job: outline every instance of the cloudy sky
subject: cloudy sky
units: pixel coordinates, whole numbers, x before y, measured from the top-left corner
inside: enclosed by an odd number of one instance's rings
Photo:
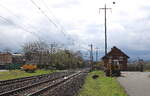
[[[132,58],[141,57],[139,58],[149,59],[150,55],[150,33],[149,35],[150,27],[150,1],[146,0],[0,0],[0,43],[0,49],[3,50],[9,48],[14,51],[18,51],[21,50],[21,46],[26,42],[33,41],[39,39],[44,41],[48,43],[56,42],[60,44],[72,45],[72,48],[79,50],[86,50],[90,47],[88,45],[92,43],[95,48],[100,48],[100,52],[101,56],[104,55],[104,12],[102,9],[99,13],[99,8],[103,8],[105,3],[107,4],[107,7],[112,8],[112,10],[108,10],[107,13],[108,37],[108,50],[110,50],[112,46],[116,46],[121,49]],[[117,3],[113,4],[114,1]]]

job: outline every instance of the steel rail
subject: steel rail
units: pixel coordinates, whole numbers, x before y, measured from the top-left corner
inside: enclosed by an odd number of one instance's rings
[[[10,94],[17,94],[22,92],[26,90],[29,90],[29,88],[32,88],[44,83],[51,82],[58,79],[63,78],[65,75],[66,77],[66,73],[64,76],[59,77],[51,79],[50,79],[36,83],[31,85],[19,88],[9,91],[2,93],[0,93],[0,96],[13,96]],[[69,73],[69,75],[70,75],[70,74]]]
[[[60,85],[68,82],[72,80],[70,79],[72,79],[77,76],[80,75],[82,75],[80,74],[84,72],[79,72],[74,74],[73,74],[67,77],[55,82],[51,85],[44,87],[44,88],[37,91],[28,95],[29,96],[42,96],[40,94],[44,93],[44,91],[49,90],[53,90],[51,89],[55,88]]]

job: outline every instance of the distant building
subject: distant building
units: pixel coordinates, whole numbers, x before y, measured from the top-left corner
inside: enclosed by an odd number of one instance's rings
[[[127,64],[129,56],[128,56],[118,48],[114,46],[115,47],[111,48],[111,51],[107,53],[108,54],[103,57],[102,58],[103,62],[104,60],[104,66],[107,67],[107,64],[115,64],[113,63],[118,64],[119,64],[122,71],[123,70],[127,70]]]
[[[0,53],[0,69],[4,69],[6,66],[7,65],[12,63],[12,54],[8,52],[4,52],[6,53]]]
[[[22,54],[17,54],[19,53],[15,54],[12,54],[12,63],[15,64],[22,64],[20,65],[25,64],[25,56]]]
[[[7,52],[5,53],[0,53],[0,65],[4,65],[12,63],[12,54]]]

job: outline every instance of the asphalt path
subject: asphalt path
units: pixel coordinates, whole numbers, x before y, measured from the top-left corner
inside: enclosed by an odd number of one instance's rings
[[[9,70],[0,70],[0,72],[4,72]]]
[[[120,83],[125,89],[125,90],[129,96],[150,96],[150,72],[122,72],[122,77],[118,77],[118,80]]]

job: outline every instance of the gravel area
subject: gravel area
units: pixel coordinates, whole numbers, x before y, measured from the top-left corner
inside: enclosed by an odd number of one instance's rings
[[[129,96],[150,96],[150,72],[122,72],[122,77],[119,77],[118,80],[123,87],[124,87],[126,91]]]

